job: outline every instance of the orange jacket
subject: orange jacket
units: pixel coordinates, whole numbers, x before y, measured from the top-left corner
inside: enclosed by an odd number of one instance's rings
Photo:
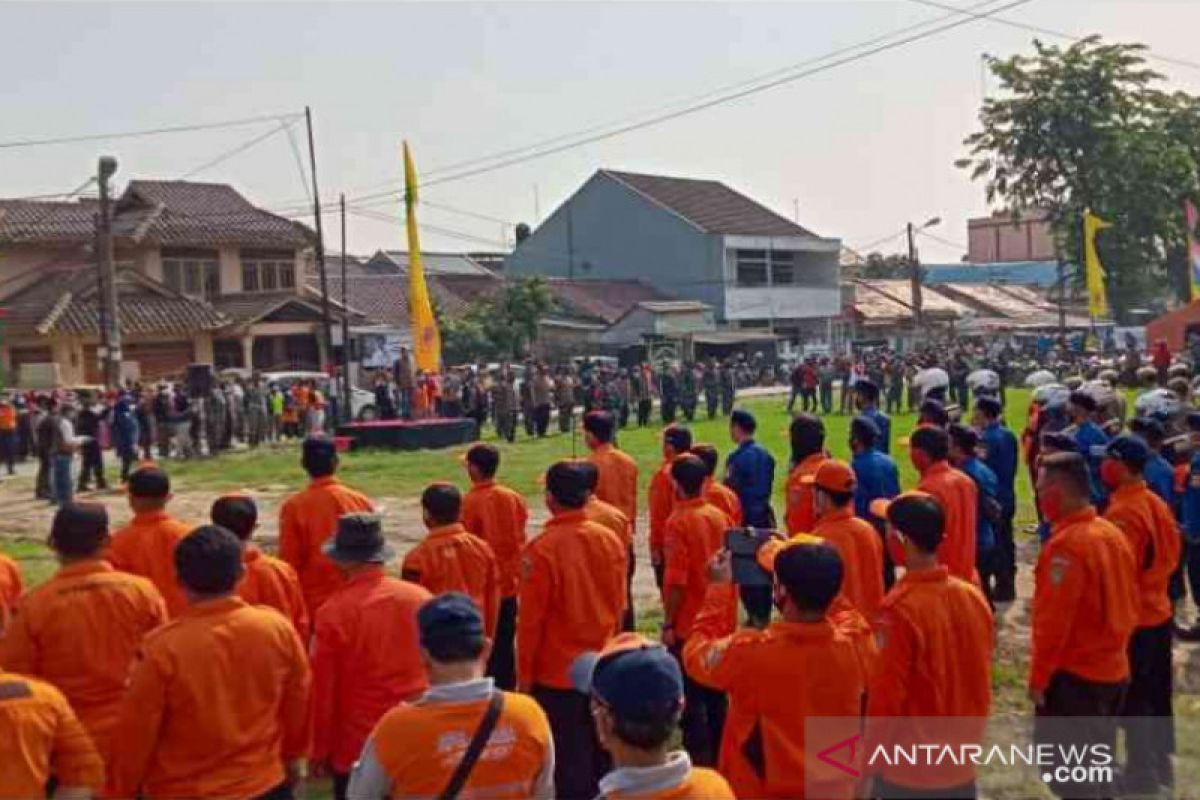
[[[276,787],[285,779],[284,763],[304,756],[308,740],[308,705],[310,674],[304,650],[292,625],[274,609],[250,606],[235,596],[192,604],[174,620],[145,637],[142,657],[133,670],[114,738],[110,783],[113,796],[183,797],[196,798],[252,797]]]
[[[349,772],[370,732],[385,713],[398,703],[414,699],[426,689],[427,681],[420,653],[417,611],[432,595],[423,587],[387,576],[381,566],[355,575],[328,599],[317,612],[312,650],[313,684],[313,743],[310,757],[315,761],[328,761],[336,772]]]
[[[986,600],[976,586],[951,575],[945,565],[933,569],[906,572],[887,595],[874,622],[878,652],[870,680],[867,715],[874,719],[944,717],[987,718],[991,707],[991,658],[993,649],[994,621]],[[974,779],[974,765],[933,769],[900,763],[875,765],[883,776],[903,786],[924,788],[954,786]],[[924,725],[914,718],[905,727],[904,741],[911,735],[924,742],[958,741],[959,734],[940,725]],[[972,724],[966,736],[983,734]]]
[[[937,551],[938,561],[949,569],[950,574],[968,581],[976,581],[976,537],[978,490],[972,479],[946,462],[933,463],[921,477],[917,489],[933,496],[942,506],[945,517],[945,535]]]
[[[1056,522],[1040,552],[1036,567],[1032,627],[1032,651],[1029,682],[1031,689],[1044,690],[1056,672],[1063,671],[1094,682],[1115,683],[1129,678],[1128,642],[1137,622],[1139,607],[1136,563],[1126,536],[1111,523],[1098,517],[1095,509],[1090,507]]]
[[[17,424],[17,413],[15,408],[9,403],[0,404],[0,432],[12,432],[16,430]]]
[[[435,686],[420,704],[402,705],[388,711],[371,736],[375,759],[390,778],[390,797],[436,797],[447,784],[486,708],[487,699],[430,699],[440,691]],[[503,710],[497,722],[497,730],[505,733],[491,740],[463,788],[463,796],[485,796],[489,798],[519,800],[539,796],[538,787],[553,783],[551,760],[552,738],[547,717],[535,700],[525,695],[506,693]],[[461,691],[472,684],[460,684],[446,688],[452,693]]]
[[[9,630],[0,641],[0,663],[5,669],[46,680],[62,691],[93,740],[102,758],[108,761],[109,737],[117,719],[128,675],[144,635],[168,620],[163,598],[148,580],[115,570],[108,562],[99,559],[78,562],[61,568],[54,576],[28,593],[18,605]]]
[[[731,527],[740,527],[743,523],[743,516],[740,502],[735,492],[723,484],[708,477],[705,482],[703,492],[704,499],[711,504],[716,506],[724,512]]]
[[[4,631],[10,614],[23,590],[23,583],[21,571],[17,562],[4,553],[0,553],[0,634]]]
[[[856,644],[828,619],[813,623],[775,621],[762,631],[745,629],[734,632],[727,607],[737,599],[733,585],[711,585],[682,654],[687,673],[694,681],[728,693],[729,707],[719,754],[719,770],[728,780],[738,798],[853,798],[856,778],[805,756],[806,717],[860,717],[867,679]],[[755,734],[761,734],[761,764],[753,764],[747,754]]]
[[[719,772],[707,768],[691,766],[686,776],[679,782],[667,787],[632,792],[616,790],[606,792],[602,785],[599,796],[605,800],[734,800],[735,796],[729,784]],[[687,753],[679,753],[681,757]]]
[[[656,561],[665,548],[666,525],[676,501],[675,487],[671,472],[674,459],[666,459],[653,475],[648,488],[649,548]]]
[[[633,527],[627,516],[615,506],[600,499],[593,495],[589,499],[584,508],[584,515],[587,520],[595,522],[616,534],[627,547],[633,547]]]
[[[562,689],[572,688],[569,670],[577,656],[586,651],[599,651],[608,639],[619,631],[626,600],[627,547],[613,532],[599,524],[586,519],[584,511],[580,509],[557,514],[545,524],[542,534],[528,545],[523,558],[524,580],[520,591],[517,629],[518,683],[526,691],[534,685]]]
[[[491,546],[498,563],[501,597],[514,597],[517,593],[520,581],[520,564],[521,552],[526,542],[526,527],[528,519],[528,509],[525,499],[517,492],[494,481],[484,481],[474,485],[464,496],[462,510],[462,521],[465,528],[483,539]]]
[[[496,557],[487,542],[470,532],[460,523],[430,529],[426,538],[415,546],[403,559],[402,572],[403,579],[424,586],[433,596],[454,591],[465,593],[471,597],[483,616],[487,637],[493,637],[499,610],[499,583]]]
[[[598,469],[598,480],[595,492],[596,496],[620,509],[630,521],[631,525],[636,529],[638,482],[638,468],[636,462],[632,457],[608,444],[597,447],[588,458]]]
[[[842,595],[868,620],[873,619],[881,604],[884,596],[883,573],[883,544],[878,532],[871,524],[855,516],[851,504],[843,508],[831,510],[817,521],[811,531],[812,535],[824,539],[837,550],[842,559],[843,567]]]
[[[243,564],[245,572],[237,590],[238,595],[249,604],[268,606],[277,610],[291,621],[302,642],[308,643],[310,622],[297,574],[291,566],[282,560],[266,554],[253,545],[247,544],[243,554]]]
[[[1172,618],[1174,611],[1168,588],[1172,574],[1179,563],[1182,545],[1178,524],[1168,505],[1148,488],[1144,480],[1117,488],[1111,494],[1104,518],[1118,527],[1126,536],[1135,559],[1139,597],[1138,627],[1152,627],[1161,625]]]
[[[673,618],[665,621],[673,626],[677,637],[684,640],[690,635],[695,618],[704,602],[708,586],[708,564],[714,553],[724,548],[724,535],[728,527],[728,520],[721,510],[699,498],[677,501],[666,526],[665,567],[663,583],[665,596],[674,588],[683,589],[683,600]],[[736,624],[737,604],[731,603],[728,611],[730,625]]]
[[[814,502],[814,494],[812,485],[803,483],[803,479],[814,475],[828,457],[823,453],[819,452],[809,456],[794,467],[788,477],[786,487],[786,502],[785,523],[790,534],[803,533],[812,533],[817,520]]]
[[[55,777],[59,787],[86,787],[97,793],[104,784],[104,766],[90,738],[63,695],[50,684],[0,669],[0,740],[3,744],[0,773],[0,799],[21,800],[46,796],[46,785],[51,776]]]
[[[333,476],[314,479],[306,489],[292,496],[281,505],[279,527],[279,556],[296,570],[306,602],[310,619],[315,618],[316,611],[343,582],[341,575],[321,550],[322,545],[335,533],[339,517],[348,513],[373,511],[374,507],[368,498],[344,485]]]
[[[164,511],[137,513],[128,525],[114,534],[107,556],[108,561],[117,569],[147,578],[152,582],[164,599],[169,616],[173,618],[186,608],[187,600],[178,582],[174,562],[174,550],[177,543],[192,530],[192,526],[171,517]]]

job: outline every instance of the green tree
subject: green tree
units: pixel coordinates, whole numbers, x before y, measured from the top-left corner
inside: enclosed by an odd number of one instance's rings
[[[519,358],[525,354],[537,335],[539,320],[555,306],[546,281],[540,277],[524,278],[508,283],[493,296],[482,298],[474,303],[465,315],[456,318],[445,315],[438,306],[434,309],[438,319],[447,363],[460,364],[479,359],[496,360],[504,358]]]
[[[1155,300],[1179,269],[1174,269],[1185,234],[1181,207],[1182,199],[1196,195],[1199,148],[1200,112],[1195,97],[1161,91],[1162,76],[1146,67],[1141,44],[1106,44],[1097,37],[1089,37],[1064,49],[1034,40],[1035,55],[991,60],[990,67],[1002,90],[985,102],[980,113],[981,129],[964,140],[970,155],[956,163],[985,183],[988,203],[1002,203],[1015,211],[1038,208],[1048,211],[1062,253],[1071,263],[1082,264],[1082,215],[1087,208],[1115,225],[1098,235],[1098,250],[1107,270],[1110,304],[1119,316],[1129,309]]]
[[[908,278],[910,274],[909,261],[906,255],[894,254],[885,256],[878,252],[873,252],[867,255],[865,262],[859,269],[860,277],[871,279],[895,279]]]

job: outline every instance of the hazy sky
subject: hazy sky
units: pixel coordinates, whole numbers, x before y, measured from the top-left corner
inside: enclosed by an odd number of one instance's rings
[[[834,2],[694,3],[182,3],[0,3],[0,141],[143,129],[314,109],[321,196],[375,193],[400,174],[399,142],[407,137],[423,172],[637,115],[817,57],[947,13],[909,0]],[[973,128],[983,90],[981,55],[1029,51],[1032,34],[987,21],[977,21],[937,36],[661,125],[500,170],[427,188],[428,201],[496,219],[492,222],[425,205],[422,223],[479,238],[469,241],[427,231],[422,244],[429,249],[496,249],[505,230],[499,220],[535,222],[535,196],[543,218],[598,167],[723,180],[781,213],[816,231],[859,247],[937,214],[945,221],[933,232],[952,243],[966,242],[965,218],[987,211],[981,187],[952,165]],[[32,148],[0,148],[0,197],[71,191],[92,173],[101,152],[120,158],[119,185],[131,178],[177,178],[275,126],[271,121],[234,129]],[[1199,61],[1200,2],[1035,0],[1002,16],[1032,25],[1149,44],[1156,53]],[[288,137],[280,132],[193,179],[231,182],[261,207],[286,210],[306,198]],[[348,240],[354,253],[405,246],[399,223],[351,217]],[[1176,87],[1200,93],[1200,69],[1154,63]],[[921,254],[926,261],[957,260],[962,249],[925,239]],[[336,218],[325,217],[331,250],[339,246]],[[374,211],[398,214],[399,204],[386,204]],[[293,130],[303,147],[303,125]]]

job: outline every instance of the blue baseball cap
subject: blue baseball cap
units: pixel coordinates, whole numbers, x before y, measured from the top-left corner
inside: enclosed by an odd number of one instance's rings
[[[585,652],[576,658],[570,670],[570,679],[576,690],[593,696],[622,719],[645,722],[658,721],[678,712],[684,700],[683,678],[679,664],[664,646],[635,633],[623,633],[610,640],[601,652]]]
[[[483,618],[477,606],[469,596],[460,592],[449,592],[437,596],[425,602],[418,611],[417,619],[421,646],[436,657],[442,646],[470,642],[481,642],[485,636],[485,628]]]
[[[1134,467],[1143,467],[1151,456],[1149,447],[1143,439],[1135,436],[1126,434],[1114,438],[1108,445],[1106,449],[1106,455]]]

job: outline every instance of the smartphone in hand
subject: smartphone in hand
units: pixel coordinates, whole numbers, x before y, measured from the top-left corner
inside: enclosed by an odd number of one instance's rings
[[[772,580],[771,575],[758,564],[757,555],[765,543],[778,535],[773,530],[752,528],[730,528],[725,535],[725,545],[731,556],[732,574],[733,583],[742,586],[771,586]]]

